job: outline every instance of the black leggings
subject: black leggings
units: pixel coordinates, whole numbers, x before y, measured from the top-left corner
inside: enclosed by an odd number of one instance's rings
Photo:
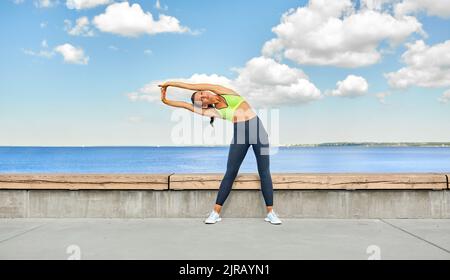
[[[216,204],[223,205],[232,188],[232,185],[238,173],[240,166],[244,159],[251,144],[257,161],[258,171],[261,183],[261,188],[266,206],[273,206],[273,188],[270,170],[269,151],[269,143],[268,135],[261,121],[258,116],[256,116],[250,120],[234,123],[234,133],[228,156],[227,169],[225,174],[221,182],[216,201]]]

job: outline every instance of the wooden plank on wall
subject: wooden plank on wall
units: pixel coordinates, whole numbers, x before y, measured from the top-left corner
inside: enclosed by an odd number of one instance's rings
[[[274,189],[346,189],[350,190],[357,189],[446,189],[447,186],[445,174],[435,173],[272,173],[272,180]],[[218,189],[224,174],[213,173],[215,174],[173,174],[170,178],[170,189],[178,190],[185,189]],[[258,174],[239,174],[236,179],[233,185],[233,189],[260,189],[260,183]]]
[[[164,190],[168,189],[168,179],[171,174],[166,174],[0,174],[0,189],[69,189],[73,190],[80,189],[120,189],[129,190],[134,189],[141,190],[145,189],[160,190]]]

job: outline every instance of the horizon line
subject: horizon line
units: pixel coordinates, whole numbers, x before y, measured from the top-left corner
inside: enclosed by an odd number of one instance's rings
[[[334,146],[367,145],[378,145],[382,146],[391,145],[402,145],[406,146],[411,145],[431,145],[446,146],[450,146],[450,142],[429,141],[415,142],[371,142],[324,142],[320,143],[300,144],[288,144],[270,145],[273,147],[279,147],[302,146]],[[135,148],[144,147],[226,147],[230,144],[211,145],[205,144],[200,145],[0,145],[0,148],[9,147],[17,147],[50,148],[71,148],[69,147],[80,148],[110,147],[114,148],[115,147],[119,148],[122,147],[137,147]]]

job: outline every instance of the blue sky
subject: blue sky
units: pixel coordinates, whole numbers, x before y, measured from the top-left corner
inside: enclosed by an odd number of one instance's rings
[[[358,6],[348,14],[333,17],[313,9],[327,3],[288,0],[242,1],[160,1],[158,9],[155,1],[117,1],[88,8],[69,8],[69,1],[7,0],[0,2],[1,33],[0,72],[0,145],[76,146],[81,145],[174,145],[170,134],[174,124],[171,120],[172,109],[148,96],[158,97],[157,90],[142,90],[143,86],[165,80],[180,79],[191,81],[194,74],[206,74],[204,82],[214,83],[217,76],[223,77],[258,108],[272,107],[280,111],[279,142],[283,144],[353,141],[450,141],[450,94],[446,94],[450,88],[450,58],[445,57],[445,50],[450,48],[445,42],[450,39],[450,12],[431,5],[420,6],[416,0],[394,1],[384,0],[381,7],[370,7],[373,19],[398,24],[398,35],[380,21],[377,33],[369,44],[369,31],[363,47],[359,41],[346,35],[361,32],[354,26],[343,25],[337,33],[342,32],[342,44],[336,47],[329,29],[314,25],[305,30],[306,23],[295,21],[295,13],[318,13],[331,23],[353,16],[369,16]],[[156,21],[160,13],[178,20],[179,32],[161,30],[153,35],[145,25],[123,27],[117,17],[106,17],[111,5],[120,5],[123,12],[137,3],[146,18],[151,14]],[[272,38],[278,38],[284,49],[296,50],[295,58],[285,54],[278,58],[275,51],[266,51],[262,59],[263,47]],[[362,49],[370,54],[371,48],[381,56],[364,64],[361,59],[347,60],[342,58],[342,53],[360,54]],[[279,35],[272,31],[291,8],[292,34],[281,28]],[[411,61],[422,61],[417,65],[410,65],[400,58],[408,49],[408,45],[415,46]],[[84,30],[78,33],[73,29],[78,19],[84,17],[89,21]],[[78,5],[97,4],[105,0],[69,0]],[[270,85],[258,80],[257,76],[266,75],[275,80]],[[293,80],[276,83],[276,79],[295,72]],[[393,48],[389,47],[389,39],[402,37]],[[406,76],[399,72],[390,79],[384,74],[395,73],[405,67]],[[307,41],[318,34],[325,42]],[[409,80],[406,87],[398,87],[407,76]],[[74,50],[82,50],[82,54],[71,58]],[[381,93],[388,93],[383,102],[377,95]],[[414,24],[421,24],[424,36]],[[423,41],[426,47],[421,49],[417,41]],[[418,72],[418,68],[428,70],[433,73]],[[176,95],[187,100],[189,95]],[[245,70],[238,74],[236,67]],[[99,20],[103,13],[106,20]],[[304,35],[305,41],[297,42]],[[336,85],[340,80],[342,89]],[[425,76],[426,82],[419,82]]]

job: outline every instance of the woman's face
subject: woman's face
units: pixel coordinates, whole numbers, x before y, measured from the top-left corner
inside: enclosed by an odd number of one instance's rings
[[[207,109],[209,104],[214,104],[214,94],[208,91],[198,91],[194,96],[194,102],[201,102],[202,109],[203,108]]]

